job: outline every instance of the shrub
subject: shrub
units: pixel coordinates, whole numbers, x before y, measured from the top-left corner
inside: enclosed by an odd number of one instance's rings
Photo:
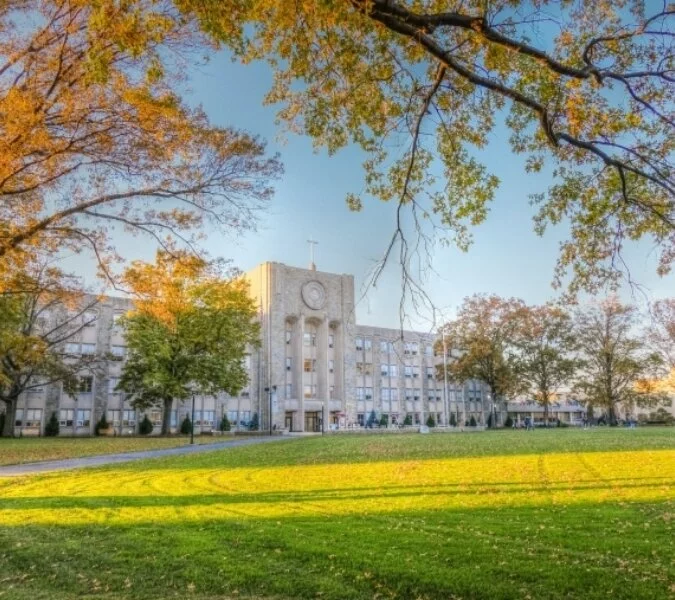
[[[388,425],[388,418],[385,414],[381,415],[379,422],[380,427],[387,427]]]
[[[436,425],[434,417],[430,414],[427,419],[426,421],[426,425],[431,428],[436,426],[434,425]]]
[[[504,423],[505,428],[509,428],[513,427],[513,421],[510,415],[508,415]]]
[[[146,414],[141,422],[139,426],[139,433],[142,435],[149,435],[153,430],[153,424],[150,420]]]
[[[259,418],[257,413],[254,413],[254,414],[249,424],[249,430],[258,430],[259,428]]]
[[[474,427],[478,426],[477,425],[477,423],[475,417],[472,415],[469,421],[469,426]]]
[[[450,416],[449,424],[454,427],[455,426],[457,425],[457,421],[454,413],[453,412]]]
[[[231,424],[227,416],[228,415],[223,415],[223,417],[220,423],[220,425],[219,429],[224,432],[226,431],[230,431],[231,429]]]
[[[491,411],[488,416],[487,423],[487,428],[492,428],[493,426],[493,414]]]
[[[366,427],[368,428],[372,428],[377,420],[376,415],[374,409],[370,414],[366,423]]]
[[[0,413],[0,433],[5,430],[4,429],[5,422],[6,416],[4,412],[3,412],[4,413]]]
[[[54,411],[51,416],[45,427],[44,436],[51,437],[59,435],[59,422]]]
[[[412,415],[408,414],[407,413],[402,424],[405,426],[412,426]]]
[[[184,435],[187,435],[191,433],[192,429],[192,424],[189,416],[187,415],[186,415],[180,426],[180,433]]]
[[[101,430],[105,430],[109,428],[109,425],[106,418],[105,413],[104,413],[96,424],[95,427],[95,435],[100,435]]]

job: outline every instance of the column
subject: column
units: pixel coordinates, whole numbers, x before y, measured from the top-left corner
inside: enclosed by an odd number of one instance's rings
[[[304,416],[304,401],[303,378],[303,360],[304,342],[305,322],[304,315],[300,315],[296,323],[297,339],[296,341],[292,367],[293,371],[293,385],[299,408],[295,415],[295,421],[292,426],[295,431],[304,432],[304,427],[305,423]]]

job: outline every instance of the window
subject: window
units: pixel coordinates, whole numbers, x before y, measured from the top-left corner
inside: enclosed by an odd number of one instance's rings
[[[136,420],[136,414],[135,410],[131,409],[132,410],[126,409],[122,411],[122,426],[135,426]]]
[[[334,359],[333,361],[332,359],[328,361],[328,372],[330,373],[334,373]]]
[[[369,338],[365,338],[364,341],[364,349],[367,351],[371,351],[372,349],[372,340]]]
[[[236,425],[237,423],[238,417],[238,413],[235,409],[234,411],[227,411],[227,417],[231,424]]]
[[[177,427],[178,412],[177,410],[173,410],[171,411],[170,420],[170,427],[174,428]]]
[[[328,339],[328,344],[329,348],[333,348],[334,346],[334,336],[333,334],[329,334]]]
[[[427,379],[434,379],[434,367],[426,367],[426,375]]]
[[[195,425],[206,426],[213,426],[215,423],[215,410],[205,410],[203,411],[196,411],[195,416]]]
[[[356,390],[356,395],[357,401],[363,401],[365,398],[365,389],[362,387],[357,387]]]
[[[84,355],[91,355],[95,354],[96,350],[96,344],[90,343],[82,343],[81,346],[81,354]]]
[[[108,409],[107,412],[107,421],[114,427],[120,426],[121,411],[116,409]]]
[[[389,373],[389,368],[387,364],[382,364],[381,367],[381,376],[384,377],[388,377]]]
[[[389,365],[389,373],[390,377],[397,377],[398,375],[398,370],[397,365]]]
[[[363,427],[365,424],[365,417],[364,413],[358,413],[357,416],[357,422],[359,426]]]
[[[23,422],[23,409],[16,409],[15,414],[15,426],[17,427],[21,427]]]
[[[406,401],[412,401],[413,399],[413,390],[411,389],[406,389],[405,392],[405,397]]]
[[[80,354],[80,344],[78,343],[66,343],[65,348],[65,352],[68,354]]]
[[[384,401],[389,401],[390,399],[390,388],[383,387],[380,391],[381,391],[381,400]]]
[[[84,327],[95,327],[98,315],[95,311],[85,311],[82,318]]]
[[[120,321],[124,315],[124,313],[122,312],[115,312],[113,316],[113,328],[117,330],[117,331],[121,330],[121,325]]]
[[[24,427],[40,427],[42,419],[42,409],[25,409],[25,420]]]
[[[112,345],[111,348],[111,352],[114,358],[124,358],[126,354],[126,348],[125,346],[117,345]]]
[[[387,425],[389,422],[389,415],[386,413],[382,413],[381,416],[381,420],[384,420]]]
[[[292,398],[292,385],[291,383],[287,383],[286,386],[286,398],[288,399]]]
[[[420,390],[418,389],[414,389],[413,392],[413,398],[415,402],[419,401],[421,397]]]
[[[355,349],[358,351],[362,351],[363,349],[363,339],[359,337],[355,338]]]
[[[405,378],[412,378],[412,366],[410,366],[406,365],[404,368],[404,374]]]
[[[418,413],[414,413],[413,420],[415,425],[420,425],[420,414]]]
[[[413,378],[419,378],[420,374],[420,368],[417,366],[413,366],[412,369],[412,374]]]
[[[368,387],[364,388],[365,399],[368,400],[372,400],[373,396],[373,388],[371,387]]]
[[[364,363],[364,374],[367,375],[372,375],[373,371],[373,364],[371,363]]]
[[[91,409],[77,409],[77,427],[89,427],[90,423]]]
[[[289,373],[292,369],[292,358],[290,357],[286,357],[286,371],[289,371]]]
[[[291,330],[286,330],[285,333],[285,341],[288,346],[291,342],[292,337],[292,333]]]
[[[75,409],[60,409],[59,414],[59,425],[65,427],[72,427],[74,422],[75,414]]]
[[[156,426],[161,426],[162,422],[162,411],[160,410],[151,410],[148,415],[151,422]]]
[[[92,392],[93,386],[93,376],[82,376],[79,380],[77,391],[83,394],[88,394]]]
[[[250,392],[248,388],[244,388],[240,393],[240,397],[243,398],[249,398],[250,394]]]
[[[417,342],[412,342],[411,345],[411,354],[413,355],[417,355],[418,353],[419,346]]]
[[[398,388],[391,388],[390,393],[390,397],[392,401],[398,401],[399,399],[399,392]]]
[[[316,360],[314,359],[304,359],[303,364],[303,368],[304,372],[309,373],[317,372],[316,371]]]
[[[309,333],[305,332],[303,336],[303,342],[304,346],[308,347],[313,346],[311,347],[316,346],[316,334],[314,333]]]
[[[111,395],[118,395],[120,392],[116,390],[117,385],[119,384],[120,378],[118,377],[110,377],[108,380],[108,394]]]
[[[331,385],[330,387],[329,385],[329,399],[334,399],[335,395],[335,386]]]
[[[384,340],[380,341],[380,351],[383,353],[387,353],[388,351],[388,342]]]
[[[251,420],[251,411],[241,411],[240,416],[240,424],[245,426],[249,424]]]
[[[398,413],[392,413],[391,416],[391,421],[392,425],[398,425],[399,417]]]
[[[435,402],[436,398],[436,396],[435,391],[431,390],[433,391],[428,391],[427,396],[428,401],[431,402]]]
[[[304,398],[315,398],[316,396],[316,390],[317,386],[315,385],[304,385],[303,388],[303,392]]]
[[[433,356],[434,352],[433,351],[433,346],[431,345],[426,345],[425,348],[425,355],[428,356]]]

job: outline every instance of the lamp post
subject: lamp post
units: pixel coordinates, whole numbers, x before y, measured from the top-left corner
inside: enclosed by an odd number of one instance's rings
[[[272,385],[274,386],[264,388],[268,394],[269,398],[269,434],[271,437],[273,431],[272,402],[273,393],[276,391],[277,387],[276,385]]]
[[[194,443],[194,430],[195,422],[194,424],[195,404],[195,394],[193,389],[192,393],[192,397],[191,418],[190,441],[190,444],[193,445]]]

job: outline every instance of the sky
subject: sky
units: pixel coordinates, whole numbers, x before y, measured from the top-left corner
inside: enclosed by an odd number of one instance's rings
[[[354,274],[357,293],[357,321],[362,324],[387,327],[399,327],[400,276],[394,260],[375,289],[364,289],[374,263],[381,258],[393,231],[395,205],[367,199],[362,212],[354,213],[346,209],[345,198],[349,192],[358,192],[363,188],[362,154],[357,147],[347,147],[330,158],[324,150],[315,151],[308,137],[292,134],[280,141],[281,127],[275,123],[276,107],[264,106],[262,100],[272,81],[272,73],[265,64],[242,65],[233,63],[225,52],[220,52],[207,63],[188,74],[186,101],[192,105],[201,104],[214,124],[241,128],[268,140],[270,152],[279,152],[285,172],[275,186],[276,193],[256,232],[236,237],[209,230],[204,245],[211,256],[231,259],[236,267],[246,271],[265,261],[279,262],[298,267],[306,267],[310,259],[308,238],[316,239],[315,262],[319,271]],[[529,205],[528,194],[545,191],[552,182],[550,174],[527,175],[523,169],[524,158],[510,154],[505,130],[497,129],[481,158],[501,182],[487,221],[473,230],[474,243],[467,254],[451,248],[436,248],[431,259],[435,273],[426,279],[425,288],[436,305],[451,317],[464,297],[477,293],[493,293],[506,297],[519,297],[531,304],[542,303],[555,298],[557,293],[551,286],[559,242],[565,237],[564,226],[549,230],[543,238],[534,234],[531,218],[535,210]],[[675,289],[675,275],[660,279],[655,273],[656,259],[644,242],[628,249],[634,278],[654,297],[672,296]],[[121,245],[127,248],[126,258],[152,259],[154,248],[147,239],[137,238],[135,242]],[[408,326],[425,330],[433,328],[429,313],[417,314],[410,309]],[[78,265],[88,279],[93,280],[93,264]]]

